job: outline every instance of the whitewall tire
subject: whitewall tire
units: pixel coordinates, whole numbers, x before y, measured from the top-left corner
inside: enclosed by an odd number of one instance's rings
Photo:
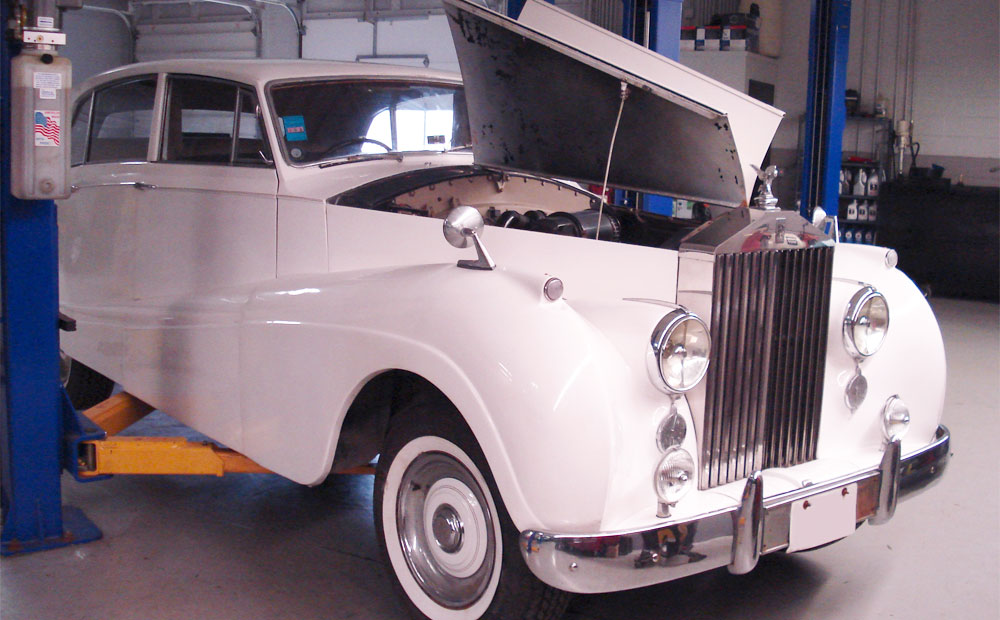
[[[454,444],[439,437],[423,436],[410,441],[397,454],[387,472],[381,518],[388,555],[392,568],[408,598],[425,615],[433,619],[475,620],[483,615],[494,597],[499,580],[502,553],[498,546],[501,536],[495,505],[482,475],[465,452]]]
[[[551,620],[562,616],[571,596],[545,585],[531,574],[519,552],[519,535],[506,511],[479,445],[457,412],[446,401],[432,406],[418,402],[405,407],[392,417],[376,471],[373,502],[375,526],[381,551],[394,584],[414,618],[435,620]]]

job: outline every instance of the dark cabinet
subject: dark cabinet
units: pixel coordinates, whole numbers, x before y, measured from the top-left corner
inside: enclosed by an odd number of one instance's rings
[[[899,268],[920,286],[929,286],[934,296],[973,298],[996,301],[1000,298],[1000,189],[949,185],[941,179],[908,179],[886,183],[879,198],[879,244],[896,249],[899,256]]]

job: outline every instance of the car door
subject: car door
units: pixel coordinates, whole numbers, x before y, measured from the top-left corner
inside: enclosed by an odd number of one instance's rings
[[[144,187],[158,77],[150,74],[130,77],[101,85],[78,99],[72,116],[71,159],[72,195],[58,204],[60,288],[60,302],[64,310],[77,320],[78,332],[62,335],[62,348],[71,356],[87,360],[87,364],[108,376],[120,381],[122,376],[123,333],[133,296],[133,273],[135,250],[135,207]]]
[[[165,82],[164,109],[159,150],[155,161],[148,164],[147,189],[141,194],[136,210],[136,255],[133,285],[136,302],[135,323],[128,339],[130,379],[160,406],[188,424],[238,450],[242,444],[238,382],[239,375],[238,322],[247,296],[258,283],[275,278],[277,176],[259,116],[257,99],[251,87],[224,80],[185,75],[168,75]]]

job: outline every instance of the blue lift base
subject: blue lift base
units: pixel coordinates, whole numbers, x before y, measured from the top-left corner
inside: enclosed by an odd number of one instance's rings
[[[0,556],[8,556],[52,549],[75,544],[80,544],[94,541],[102,538],[102,532],[95,524],[88,519],[80,509],[72,506],[62,506],[63,536],[40,539],[36,539],[23,542],[16,540],[4,540],[0,546]]]

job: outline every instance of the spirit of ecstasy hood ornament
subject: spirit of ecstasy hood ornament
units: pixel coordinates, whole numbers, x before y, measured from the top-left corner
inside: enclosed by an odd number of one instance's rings
[[[753,203],[755,208],[766,210],[778,210],[778,200],[772,191],[772,186],[773,182],[781,173],[780,169],[774,165],[769,166],[763,170],[754,164],[752,168],[756,171],[758,178],[762,181],[762,185]]]

